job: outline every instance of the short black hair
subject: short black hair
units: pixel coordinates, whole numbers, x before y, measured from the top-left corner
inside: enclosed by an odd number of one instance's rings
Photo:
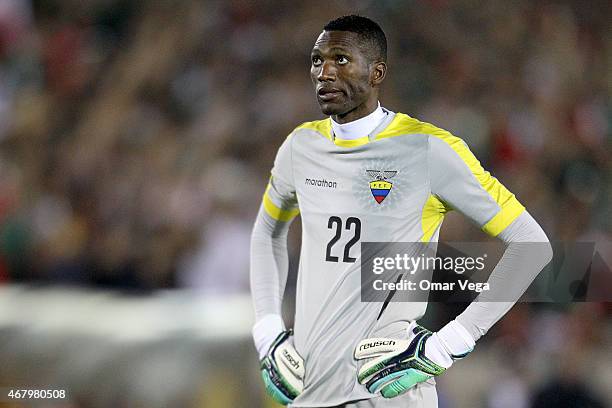
[[[385,34],[379,25],[369,18],[357,15],[347,15],[335,19],[328,22],[324,27],[324,31],[347,31],[356,33],[368,42],[369,47],[366,47],[366,52],[373,61],[376,60],[386,62],[387,58],[387,40]]]

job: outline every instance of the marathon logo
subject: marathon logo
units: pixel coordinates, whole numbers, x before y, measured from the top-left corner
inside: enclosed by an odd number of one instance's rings
[[[289,351],[285,349],[281,352],[284,357],[296,370],[300,368],[300,363],[296,360],[293,357],[289,352]]]
[[[339,184],[335,181],[327,181],[327,180],[323,178],[319,179],[306,178],[305,181],[305,185],[310,186],[323,187],[328,188],[337,189],[338,185]]]
[[[383,340],[379,341],[375,341],[363,344],[360,346],[359,351],[364,351],[371,348],[375,347],[384,346],[392,346],[396,344],[397,343],[393,340]]]

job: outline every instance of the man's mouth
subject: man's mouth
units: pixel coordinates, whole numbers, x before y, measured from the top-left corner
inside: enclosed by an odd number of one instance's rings
[[[317,93],[319,100],[327,102],[337,98],[338,97],[342,95],[342,91],[338,89],[334,88],[322,88],[317,91]]]

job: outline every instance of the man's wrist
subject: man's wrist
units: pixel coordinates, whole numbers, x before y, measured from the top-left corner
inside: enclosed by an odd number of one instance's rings
[[[264,357],[273,341],[277,338],[279,334],[285,330],[285,326],[281,316],[276,314],[267,314],[257,321],[253,327],[252,332],[253,339],[260,359]]]

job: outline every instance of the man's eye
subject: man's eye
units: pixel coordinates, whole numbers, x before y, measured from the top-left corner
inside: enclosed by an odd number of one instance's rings
[[[343,56],[339,56],[337,60],[338,64],[343,65],[348,63],[349,62],[347,58]]]
[[[322,62],[320,58],[318,57],[313,57],[312,60],[312,65],[315,66],[319,66],[321,63]]]

